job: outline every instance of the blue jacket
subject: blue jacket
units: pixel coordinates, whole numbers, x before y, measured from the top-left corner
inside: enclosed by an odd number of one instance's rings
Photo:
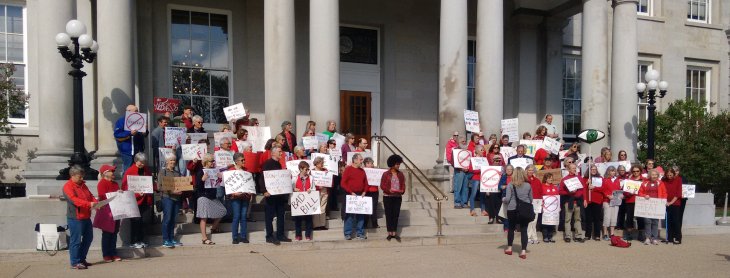
[[[144,139],[146,133],[138,132],[136,135],[132,136],[130,131],[124,130],[124,117],[120,117],[115,123],[114,132],[114,136],[116,140],[118,150],[121,155],[133,155],[140,152],[143,152],[145,148]]]

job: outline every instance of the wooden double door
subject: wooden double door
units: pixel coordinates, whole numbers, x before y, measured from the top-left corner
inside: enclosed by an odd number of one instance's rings
[[[356,139],[363,138],[367,139],[369,144],[371,140],[371,110],[372,106],[371,101],[371,92],[353,91],[348,91],[342,90],[340,96],[341,96],[340,103],[340,130],[344,133],[352,133]],[[357,140],[355,144],[357,145]]]

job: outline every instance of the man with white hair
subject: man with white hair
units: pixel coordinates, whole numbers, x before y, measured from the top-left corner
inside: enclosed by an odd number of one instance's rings
[[[117,143],[118,152],[122,159],[123,163],[122,168],[122,172],[125,172],[132,164],[134,155],[144,151],[145,147],[144,139],[147,135],[147,131],[141,132],[143,131],[131,130],[132,131],[125,130],[125,114],[122,114],[120,118],[116,121],[114,129],[114,136]],[[138,112],[138,109],[135,105],[131,104],[126,107],[126,112]]]

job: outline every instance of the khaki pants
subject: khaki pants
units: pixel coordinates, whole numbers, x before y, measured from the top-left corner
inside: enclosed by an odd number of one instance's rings
[[[574,230],[572,238],[577,239],[583,239],[583,233],[581,221],[581,208],[579,204],[574,204],[572,209],[569,208],[569,204],[565,203],[563,208],[565,212],[564,229],[564,238],[570,238],[571,224],[571,220],[573,220],[573,226],[572,226]]]
[[[321,214],[313,216],[313,227],[326,227],[327,221],[327,212],[326,210],[328,202],[328,196],[329,196],[328,192],[329,188],[323,188],[319,191],[320,193],[320,202]]]
[[[538,241],[538,238],[536,228],[536,224],[538,219],[537,215],[536,215],[534,220],[530,222],[529,223],[527,228],[528,240],[531,240]]]

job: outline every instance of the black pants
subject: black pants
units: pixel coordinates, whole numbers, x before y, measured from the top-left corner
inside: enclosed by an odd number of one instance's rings
[[[265,207],[265,220],[266,238],[273,238],[273,218],[276,217],[277,218],[277,222],[276,239],[281,240],[285,238],[284,231],[285,211],[285,207],[287,203],[287,199],[285,197],[277,196],[270,196],[265,199],[264,203]]]
[[[130,243],[138,243],[144,241],[144,225],[143,221],[144,217],[148,212],[150,208],[150,206],[146,204],[138,205],[138,206],[141,217],[137,218],[130,218]]]
[[[376,228],[379,226],[377,220],[378,219],[377,208],[379,193],[380,192],[367,192],[366,195],[367,196],[372,198],[372,214],[369,216],[365,216],[365,227]]]
[[[402,196],[383,196],[383,202],[385,213],[387,232],[397,232],[398,220],[401,206],[402,202]]]
[[[636,228],[634,224],[634,210],[635,204],[633,203],[626,203],[625,217],[624,220],[624,227],[628,229],[629,228]]]
[[[621,202],[623,203],[619,206],[618,213],[616,227],[616,229],[623,229],[626,227],[625,225],[626,209],[626,205],[628,205],[624,202]]]
[[[509,229],[508,232],[508,246],[512,247],[514,238],[514,233],[518,223],[520,227],[521,238],[521,242],[522,250],[526,250],[528,241],[527,228],[529,222],[520,219],[517,214],[517,210],[510,210],[507,212]]]
[[[486,194],[490,194],[486,196],[486,201],[487,213],[489,214],[489,218],[492,219],[492,218],[496,218],[498,214],[502,204],[501,197],[500,193],[484,193]]]
[[[553,235],[555,232],[556,225],[542,225],[542,231],[543,239],[552,239]]]
[[[295,236],[300,237],[301,239],[302,233],[302,228],[301,230],[302,222],[304,222],[305,228],[305,236],[309,238],[311,238],[313,233],[313,216],[311,215],[305,215],[301,216],[296,216],[291,218],[294,218],[295,228]]]
[[[585,211],[586,217],[585,238],[589,239],[593,237],[600,237],[601,233],[602,224],[603,216],[602,209],[602,205],[594,203],[589,203]]]
[[[671,205],[667,207],[668,226],[667,237],[667,241],[674,241],[672,240],[680,241],[682,240],[681,223],[681,206],[675,206]]]

